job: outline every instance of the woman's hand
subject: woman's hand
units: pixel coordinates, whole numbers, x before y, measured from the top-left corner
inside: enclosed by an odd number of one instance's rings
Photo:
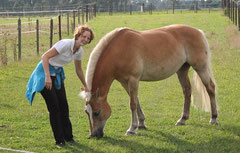
[[[42,55],[42,62],[46,78],[45,79],[45,87],[50,90],[52,89],[52,81],[50,76],[49,65],[49,59],[57,55],[58,55],[58,53],[56,49],[54,48],[52,48],[50,49]]]
[[[81,91],[90,92],[88,88],[86,86],[85,88],[81,88]]]
[[[45,78],[45,87],[49,90],[53,89],[52,88],[52,80],[50,76],[49,76]]]

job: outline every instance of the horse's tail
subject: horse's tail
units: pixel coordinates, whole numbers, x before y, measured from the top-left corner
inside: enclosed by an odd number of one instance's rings
[[[191,99],[192,102],[194,107],[198,109],[204,110],[206,112],[210,112],[211,110],[211,104],[209,95],[206,89],[204,83],[203,85],[202,81],[196,71],[194,71],[193,78],[193,87]],[[203,32],[203,31],[200,30],[204,38],[204,40],[206,44],[207,50],[209,54],[208,61],[208,71],[210,75],[210,79],[212,80],[215,85],[215,95],[217,95],[217,87],[216,82],[214,78],[214,76],[211,69],[211,58],[209,46],[205,36]],[[218,104],[216,100],[216,106],[218,110]]]
[[[205,87],[196,71],[194,71],[193,78],[193,88],[192,93],[191,100],[193,104],[194,108],[203,110],[207,112],[209,112],[211,109],[210,103],[210,99]]]

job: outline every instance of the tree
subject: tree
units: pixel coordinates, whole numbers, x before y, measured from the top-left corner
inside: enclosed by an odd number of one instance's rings
[[[23,4],[20,0],[16,0],[13,6],[13,10],[16,11],[23,11]]]

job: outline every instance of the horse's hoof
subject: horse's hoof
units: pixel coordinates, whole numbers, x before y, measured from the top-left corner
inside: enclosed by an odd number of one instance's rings
[[[214,120],[210,120],[209,124],[210,123],[212,125],[219,125],[218,121]]]
[[[131,136],[136,134],[136,132],[132,131],[127,131],[125,134],[125,136]]]
[[[184,126],[185,124],[185,122],[178,122],[174,125],[179,126]]]
[[[147,128],[144,124],[144,126],[138,126],[138,129],[141,130],[147,130]]]

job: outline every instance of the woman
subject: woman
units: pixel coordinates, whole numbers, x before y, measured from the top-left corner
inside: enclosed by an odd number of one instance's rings
[[[28,82],[26,95],[31,105],[34,97],[35,92],[41,92],[41,94],[45,100],[49,113],[51,127],[56,141],[56,146],[60,147],[65,145],[65,141],[70,142],[74,142],[72,131],[72,126],[69,117],[69,113],[68,104],[65,91],[64,82],[65,77],[64,72],[62,67],[74,60],[75,67],[76,73],[79,78],[84,86],[83,90],[88,91],[83,72],[81,65],[82,52],[83,52],[82,46],[90,43],[94,39],[94,35],[92,31],[87,25],[77,27],[74,34],[74,39],[63,39],[58,42],[50,49],[42,55],[42,59],[32,74]]]

